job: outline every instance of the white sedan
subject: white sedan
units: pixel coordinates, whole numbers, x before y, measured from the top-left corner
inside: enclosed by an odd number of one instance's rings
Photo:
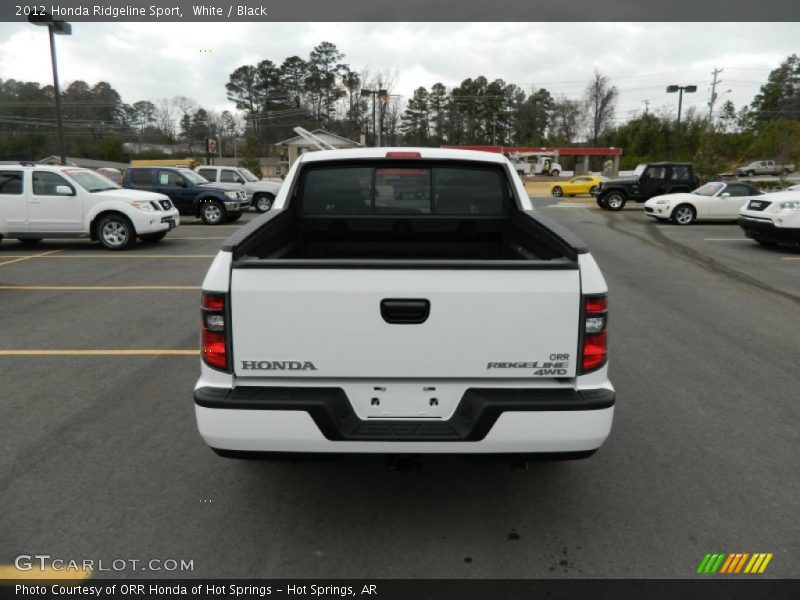
[[[679,225],[687,225],[697,220],[727,220],[734,221],[738,219],[740,210],[750,197],[761,195],[761,191],[749,184],[738,182],[710,182],[689,193],[677,193],[658,196],[652,198],[645,203],[645,211],[647,215],[661,220],[670,220]]]

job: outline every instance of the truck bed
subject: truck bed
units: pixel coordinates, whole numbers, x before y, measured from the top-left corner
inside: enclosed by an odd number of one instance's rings
[[[289,261],[295,264],[304,261],[379,261],[485,261],[496,262],[545,261],[563,267],[565,262],[575,262],[578,253],[585,251],[582,242],[552,221],[531,211],[519,211],[508,215],[486,216],[442,216],[426,215],[422,217],[388,216],[333,216],[299,215],[290,209],[273,211],[255,220],[229,239],[225,246],[239,263]]]

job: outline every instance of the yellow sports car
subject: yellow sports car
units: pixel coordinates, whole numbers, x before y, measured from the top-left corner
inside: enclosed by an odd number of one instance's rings
[[[607,180],[606,178],[599,176],[586,175],[575,177],[566,182],[554,184],[550,186],[550,191],[553,196],[557,197],[583,195],[590,195],[592,190],[602,182]]]

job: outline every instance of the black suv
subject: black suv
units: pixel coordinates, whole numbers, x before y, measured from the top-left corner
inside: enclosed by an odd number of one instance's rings
[[[696,188],[698,184],[691,163],[660,162],[640,165],[635,169],[635,177],[630,179],[619,179],[603,182],[592,193],[596,198],[596,202],[601,208],[614,211],[622,210],[629,199],[641,203],[655,196],[672,193],[689,192]]]
[[[250,205],[245,193],[239,186],[221,183],[211,183],[205,178],[186,168],[164,167],[133,167],[125,170],[122,182],[124,188],[151,191],[167,195],[182,215],[199,216],[205,224],[214,225],[237,220]]]

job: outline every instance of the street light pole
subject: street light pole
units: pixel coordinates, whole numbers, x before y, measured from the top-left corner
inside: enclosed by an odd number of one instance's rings
[[[71,24],[67,22],[53,19],[51,15],[47,13],[40,13],[36,15],[31,14],[28,19],[31,24],[42,26],[48,26],[54,87],[58,142],[61,164],[66,166],[66,155],[62,120],[60,90],[58,75],[55,42],[54,35],[71,35]]]
[[[373,140],[373,146],[379,146],[381,143],[381,136],[378,132],[376,124],[376,98],[379,97],[383,98],[388,94],[387,90],[381,89],[377,90],[361,89],[361,96],[364,97],[372,96],[372,118]]]
[[[679,92],[678,112],[674,145],[674,159],[677,160],[680,132],[680,124],[682,104],[682,98],[684,91],[687,93],[693,93],[697,91],[697,86],[695,85],[682,86],[676,85],[669,85],[666,89],[666,93],[672,93]]]

